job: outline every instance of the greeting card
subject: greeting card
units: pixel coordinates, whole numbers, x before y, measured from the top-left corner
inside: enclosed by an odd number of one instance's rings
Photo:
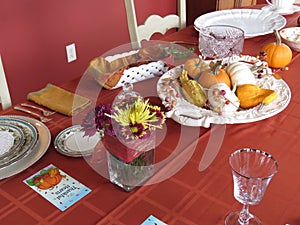
[[[66,210],[68,208],[92,191],[87,187],[55,166],[51,164],[23,181],[26,184],[46,199],[62,211]]]

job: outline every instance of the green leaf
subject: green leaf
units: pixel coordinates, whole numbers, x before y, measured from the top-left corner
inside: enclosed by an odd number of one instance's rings
[[[31,186],[32,186],[36,185],[34,184],[34,180],[32,179],[28,180],[26,180],[26,183]]]
[[[49,173],[48,172],[48,170],[41,170],[40,173],[42,175]]]

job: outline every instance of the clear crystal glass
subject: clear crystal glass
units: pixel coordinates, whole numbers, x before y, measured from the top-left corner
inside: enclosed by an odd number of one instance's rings
[[[227,25],[213,25],[197,29],[199,32],[199,50],[201,54],[204,59],[220,59],[228,57],[235,55],[239,55],[242,51],[244,43],[244,31],[239,28]]]
[[[245,148],[236,151],[232,153],[229,159],[229,163],[232,171],[234,186],[234,196],[236,200],[243,204],[243,209],[239,211],[228,214],[225,220],[225,225],[259,225],[261,224],[260,220],[249,212],[249,205],[254,205],[259,204],[265,192],[268,185],[272,178],[278,170],[278,163],[269,153],[259,150],[249,148]]]

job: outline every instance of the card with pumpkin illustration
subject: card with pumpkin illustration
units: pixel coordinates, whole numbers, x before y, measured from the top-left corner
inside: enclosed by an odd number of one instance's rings
[[[140,225],[167,225],[167,224],[163,222],[154,216],[152,215],[151,215]]]
[[[49,165],[23,181],[26,184],[58,208],[62,211],[66,210],[68,208],[92,191],[90,189],[52,164]]]

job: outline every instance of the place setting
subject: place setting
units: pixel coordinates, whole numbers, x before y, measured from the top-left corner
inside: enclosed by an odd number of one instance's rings
[[[78,95],[52,84],[48,84],[46,87],[38,91],[29,93],[27,97],[30,102],[21,103],[13,107],[13,109],[29,115],[28,116],[18,115],[6,115],[0,116],[0,180],[18,173],[24,170],[36,162],[45,154],[49,147],[51,142],[51,135],[47,123],[53,120],[55,112],[70,117],[76,115],[90,105],[91,100],[85,97]],[[76,147],[75,140],[73,134],[77,137],[80,130],[77,125],[59,133],[55,141],[55,146],[58,151],[65,154],[78,157],[79,149],[88,148],[87,142],[80,142],[80,147]],[[90,154],[90,149],[86,149],[80,156]]]

